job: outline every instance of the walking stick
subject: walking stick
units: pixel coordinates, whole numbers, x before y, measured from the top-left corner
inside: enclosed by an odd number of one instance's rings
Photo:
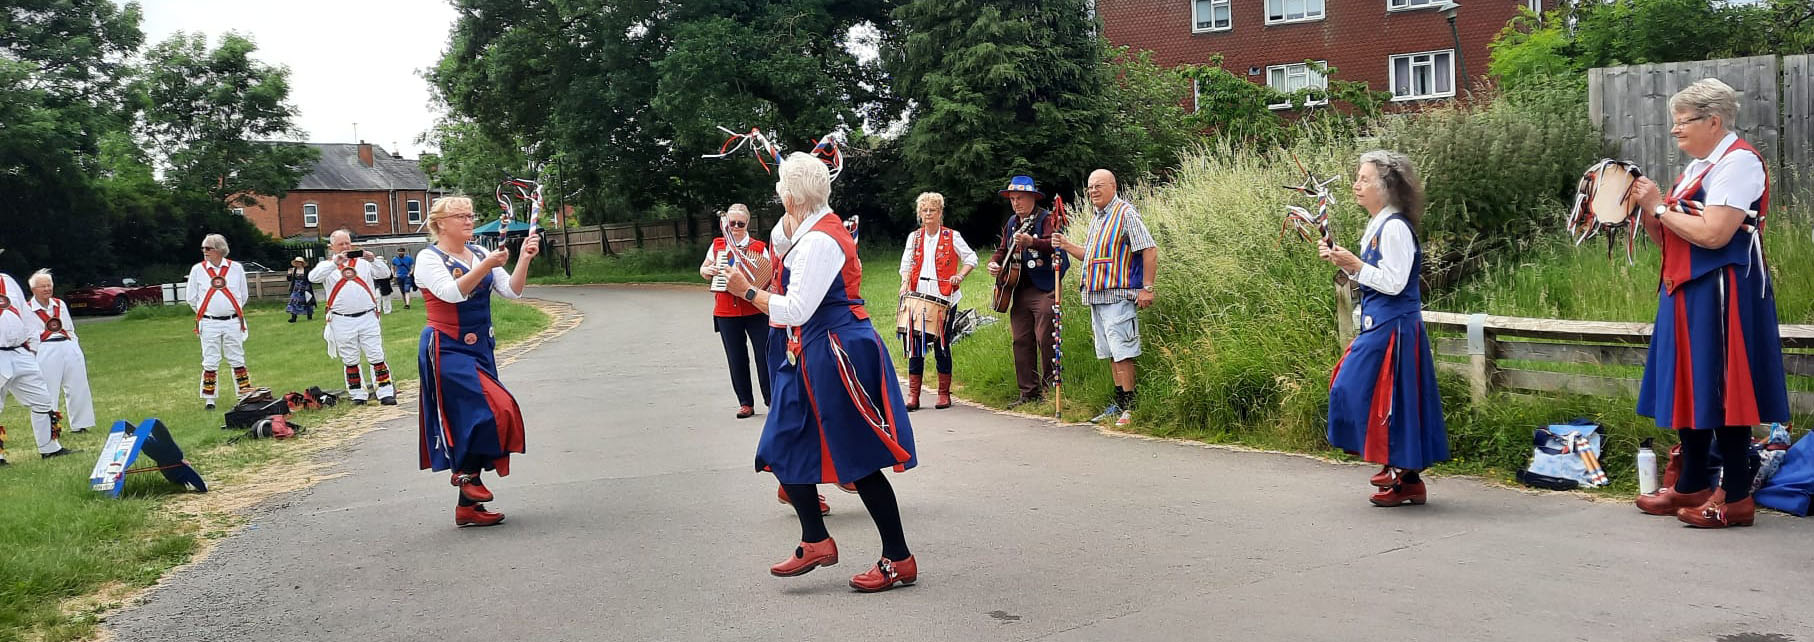
[[[1054,295],[1052,333],[1053,349],[1052,364],[1055,417],[1062,422],[1062,297],[1063,289],[1062,282],[1063,272],[1060,268],[1059,253],[1066,251],[1055,246],[1050,259],[1054,276]],[[1061,196],[1054,196],[1054,231],[1063,231],[1068,223]]]

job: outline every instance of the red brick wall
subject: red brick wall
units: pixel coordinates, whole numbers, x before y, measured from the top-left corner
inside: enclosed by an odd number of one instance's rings
[[[417,225],[408,222],[408,200],[420,200],[421,216],[425,219],[431,200],[427,192],[422,190],[376,191],[315,191],[299,190],[289,192],[282,199],[256,197],[258,204],[245,207],[245,214],[264,232],[274,237],[285,238],[301,234],[325,236],[335,230],[344,227],[359,235],[415,233]],[[309,203],[317,206],[318,226],[310,227],[304,226],[303,209]],[[363,206],[369,202],[378,206],[378,224],[367,224]]]
[[[1104,23],[1105,35],[1113,44],[1154,51],[1154,61],[1162,66],[1208,63],[1214,53],[1224,54],[1224,68],[1257,83],[1265,85],[1267,66],[1302,62],[1306,59],[1326,61],[1339,79],[1365,81],[1375,90],[1390,91],[1389,56],[1455,48],[1448,22],[1432,9],[1387,12],[1387,0],[1325,0],[1325,17],[1318,21],[1265,25],[1265,0],[1232,0],[1232,30],[1193,34],[1193,0],[1097,0],[1097,11]],[[1456,28],[1462,44],[1460,61],[1469,77],[1485,76],[1489,54],[1486,46],[1526,0],[1467,0],[1457,13]],[[1462,68],[1457,67],[1457,85],[1466,86],[1460,79]],[[1259,67],[1259,74],[1248,75],[1249,67]],[[1545,8],[1554,7],[1554,0],[1544,0]]]

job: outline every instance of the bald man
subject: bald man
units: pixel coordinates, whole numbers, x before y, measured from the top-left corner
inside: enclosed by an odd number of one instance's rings
[[[310,280],[323,285],[327,292],[325,338],[331,347],[330,354],[339,358],[343,364],[349,397],[355,405],[365,405],[370,395],[362,382],[360,363],[362,354],[371,366],[380,404],[396,405],[395,394],[385,357],[380,324],[380,296],[374,289],[375,280],[390,277],[391,272],[385,260],[368,252],[354,249],[350,230],[340,229],[330,236],[330,253],[309,274]]]
[[[1142,354],[1137,311],[1152,305],[1157,262],[1156,245],[1135,208],[1119,196],[1116,177],[1108,169],[1098,169],[1089,176],[1086,192],[1095,210],[1085,244],[1079,246],[1061,234],[1052,235],[1053,244],[1084,263],[1083,294],[1086,303],[1090,305],[1093,336],[1097,358],[1112,360],[1112,372],[1115,385],[1114,400],[1093,421],[1114,420],[1118,427],[1129,426],[1135,402],[1135,358]]]

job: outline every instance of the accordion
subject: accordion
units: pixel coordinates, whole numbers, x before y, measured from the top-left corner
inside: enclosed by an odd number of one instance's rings
[[[709,289],[713,292],[728,292],[728,269],[731,264],[731,256],[728,250],[718,250],[714,262],[720,271],[712,278]]]

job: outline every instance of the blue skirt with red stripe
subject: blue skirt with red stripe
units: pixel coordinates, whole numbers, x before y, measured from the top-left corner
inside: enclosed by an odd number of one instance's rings
[[[914,442],[894,366],[882,339],[868,320],[852,318],[831,328],[810,323],[801,341],[798,365],[787,363],[788,338],[784,329],[771,329],[768,360],[774,397],[755,456],[755,469],[772,471],[782,484],[850,483],[888,467],[898,472],[917,466]]]
[[[475,340],[472,344],[427,326],[421,336],[418,357],[422,383],[420,395],[420,467],[437,471],[457,469],[472,456],[481,468],[509,475],[509,454],[525,452],[524,425],[520,409],[514,397],[499,383],[494,354],[494,340],[486,333],[468,333]]]
[[[1333,446],[1370,462],[1408,469],[1422,469],[1450,457],[1449,445],[1430,345],[1420,315],[1413,311],[1375,325],[1355,338],[1332,375],[1327,438]]]
[[[1653,418],[1657,427],[1707,429],[1728,426],[1752,426],[1768,422],[1788,422],[1790,418],[1776,304],[1773,291],[1764,284],[1762,270],[1729,265],[1682,284],[1673,294],[1659,287],[1659,305],[1637,404],[1637,414]]]

